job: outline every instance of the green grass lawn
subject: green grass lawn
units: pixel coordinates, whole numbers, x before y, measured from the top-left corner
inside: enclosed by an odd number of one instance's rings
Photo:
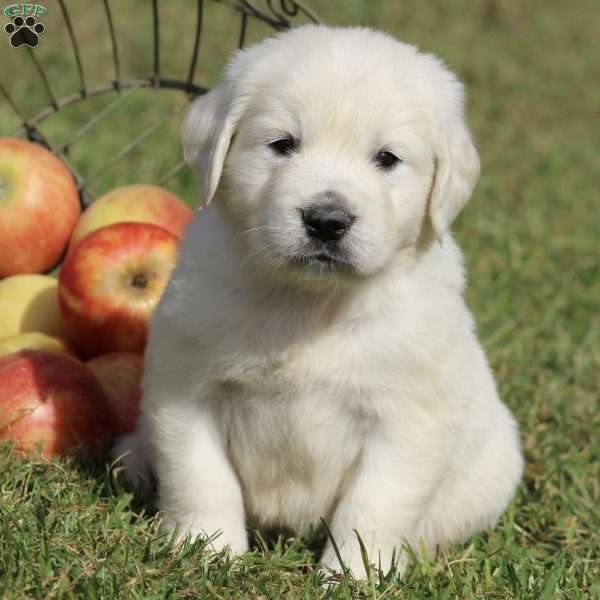
[[[464,251],[469,275],[468,302],[474,312],[503,397],[520,424],[527,465],[517,496],[495,529],[452,548],[428,562],[417,562],[400,582],[394,573],[375,575],[369,583],[345,578],[329,588],[314,566],[321,538],[300,539],[255,533],[254,551],[241,558],[209,555],[198,541],[176,552],[157,531],[158,520],[149,499],[136,499],[120,486],[112,466],[58,462],[18,461],[7,447],[0,454],[0,598],[282,598],[531,599],[600,599],[600,209],[598,205],[600,185],[600,64],[595,27],[600,19],[600,6],[596,0],[507,0],[427,2],[420,0],[313,0],[311,4],[325,21],[337,24],[367,24],[382,28],[439,55],[460,74],[468,89],[470,122],[482,157],[483,174],[473,197],[454,229]],[[68,155],[84,174],[90,174],[141,130],[186,103],[183,94],[137,89],[108,122],[74,144]],[[156,180],[181,158],[176,115],[124,160],[89,182],[91,196],[125,182]],[[113,78],[102,4],[68,1],[84,53],[83,62],[91,83]],[[119,25],[124,72],[148,75],[152,62],[149,1],[120,2]],[[45,63],[58,96],[77,90],[78,82],[57,3],[48,3],[47,31],[36,56]],[[0,41],[0,81],[29,115],[48,102],[26,51],[11,49],[5,39]],[[196,80],[210,86],[234,43],[238,24],[226,9],[209,3]],[[191,52],[192,18],[181,13],[195,2],[161,2],[164,71],[185,77],[186,56]],[[79,104],[45,122],[40,128],[54,143],[62,143],[89,115],[107,105],[114,95]],[[165,183],[193,204],[196,186],[186,170]],[[20,124],[0,95],[0,135],[9,135]],[[267,30],[258,27],[250,36],[258,39]]]

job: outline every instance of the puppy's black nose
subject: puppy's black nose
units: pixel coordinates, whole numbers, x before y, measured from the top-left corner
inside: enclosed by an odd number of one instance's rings
[[[343,208],[333,204],[315,206],[300,210],[302,216],[302,220],[309,237],[325,242],[339,240],[350,228],[356,218]]]

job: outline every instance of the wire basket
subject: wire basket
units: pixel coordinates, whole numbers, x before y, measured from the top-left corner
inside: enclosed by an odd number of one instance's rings
[[[179,149],[178,128],[173,122],[193,97],[209,90],[229,53],[274,32],[305,22],[319,22],[314,12],[297,0],[191,0],[172,2],[140,0],[129,3],[99,0],[92,4],[58,0],[51,5],[41,4],[44,24],[39,47],[1,48],[3,71],[0,75],[0,100],[5,99],[8,110],[0,110],[0,135],[27,138],[48,148],[69,168],[77,183],[83,208],[108,188],[128,183],[141,182],[164,185],[185,197],[193,186]],[[157,90],[173,92],[165,100]],[[163,157],[173,155],[169,163]],[[159,145],[161,152],[152,152]],[[130,8],[130,16],[123,15]]]

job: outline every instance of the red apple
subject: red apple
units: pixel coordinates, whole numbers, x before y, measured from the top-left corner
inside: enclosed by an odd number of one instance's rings
[[[135,428],[140,409],[141,393],[140,385],[143,371],[143,355],[134,353],[115,352],[99,356],[88,361],[86,365],[96,376],[102,385],[112,417],[115,435],[121,435],[132,432]]]
[[[69,251],[84,237],[95,230],[108,225],[120,222],[142,222],[157,225],[169,231],[179,238],[183,236],[185,229],[193,217],[194,213],[182,200],[167,190],[158,186],[139,184],[120,187],[112,190],[94,201],[89,208],[85,210],[72,233],[69,245]]]
[[[19,139],[0,138],[0,277],[26,273],[39,273],[50,269],[58,260],[63,252],[80,213],[79,197],[76,185],[70,173],[57,157],[40,145]]]
[[[106,449],[111,441],[111,421],[103,390],[95,375],[82,363],[71,356],[37,350],[24,350],[0,358],[0,439],[13,440],[17,449],[25,453],[32,452],[39,448],[43,456],[48,457],[85,450],[97,453]]]
[[[82,354],[89,357],[116,351],[133,352],[142,352],[146,342],[149,317],[159,300],[176,260],[178,240],[173,234],[157,226],[143,223],[117,223],[94,231],[74,247],[63,264],[59,276],[59,306],[67,336]]]

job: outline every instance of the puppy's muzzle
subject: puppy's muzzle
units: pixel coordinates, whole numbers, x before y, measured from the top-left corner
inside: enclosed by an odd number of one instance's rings
[[[314,205],[300,210],[302,221],[307,234],[310,239],[319,241],[324,243],[331,242],[337,242],[344,236],[351,227],[356,217],[349,213],[346,209],[335,203],[331,203]]]

